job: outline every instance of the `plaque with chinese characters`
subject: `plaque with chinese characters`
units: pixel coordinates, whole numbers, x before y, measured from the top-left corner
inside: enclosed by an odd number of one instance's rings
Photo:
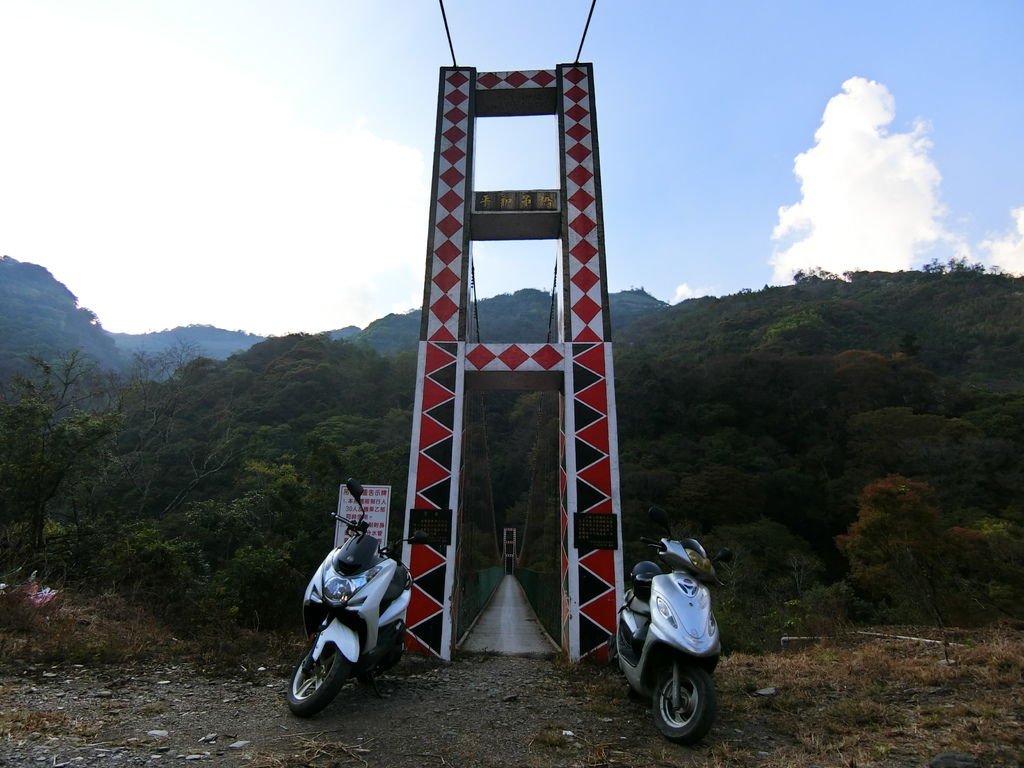
[[[554,212],[559,210],[559,194],[557,190],[509,190],[504,191],[486,191],[476,192],[474,196],[474,211],[479,212],[526,212],[541,211]]]
[[[452,510],[444,509],[411,509],[409,513],[409,536],[419,532],[426,534],[427,538],[426,544],[436,548],[445,548],[451,543],[452,528],[451,523]]]
[[[606,513],[581,513],[574,516],[574,539],[576,548],[580,550],[605,549],[613,550],[618,548],[618,515]]]

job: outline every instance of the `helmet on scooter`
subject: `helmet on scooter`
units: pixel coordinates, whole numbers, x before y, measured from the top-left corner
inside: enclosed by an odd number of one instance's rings
[[[651,561],[641,561],[634,566],[631,572],[631,583],[634,595],[639,599],[645,601],[649,601],[651,592],[651,585],[653,577],[662,573],[661,568],[655,563]]]

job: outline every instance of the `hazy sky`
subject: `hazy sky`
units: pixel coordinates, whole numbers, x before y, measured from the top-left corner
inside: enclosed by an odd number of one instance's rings
[[[437,2],[427,0],[0,0],[0,254],[45,266],[113,331],[140,332],[196,323],[268,334],[335,329],[420,306],[439,66],[452,64]],[[1024,2],[1017,0],[899,2],[599,0],[581,59],[594,62],[610,289],[642,287],[665,301],[789,282],[797,268],[904,270],[956,255],[1024,273]],[[590,0],[446,0],[457,62],[480,70],[543,69],[574,60]],[[557,139],[553,117],[478,120],[477,188],[557,186]],[[519,247],[485,243],[474,251],[480,297],[531,287],[549,290],[557,247],[547,241]]]

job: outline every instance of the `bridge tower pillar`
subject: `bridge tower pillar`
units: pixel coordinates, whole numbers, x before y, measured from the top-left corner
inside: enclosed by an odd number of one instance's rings
[[[404,554],[414,582],[407,618],[409,648],[450,660],[455,642],[456,601],[461,547],[463,436],[466,393],[475,389],[556,390],[560,392],[560,480],[562,651],[572,660],[604,655],[606,639],[613,633],[623,590],[618,458],[613,366],[605,260],[598,144],[591,63],[573,63],[546,70],[480,73],[469,67],[441,67],[422,314],[407,493],[405,535],[420,529],[429,535],[428,543],[407,546]],[[562,282],[557,344],[469,342],[469,280],[473,240],[558,239]],[[477,119],[549,114],[558,116],[561,188],[549,190],[477,190],[473,188],[474,127]]]

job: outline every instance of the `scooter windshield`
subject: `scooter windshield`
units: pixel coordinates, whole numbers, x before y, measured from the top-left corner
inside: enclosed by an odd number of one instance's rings
[[[359,536],[352,536],[346,541],[334,556],[332,565],[339,574],[350,575],[369,569],[381,560],[377,555],[379,543],[375,537],[366,534]]]

